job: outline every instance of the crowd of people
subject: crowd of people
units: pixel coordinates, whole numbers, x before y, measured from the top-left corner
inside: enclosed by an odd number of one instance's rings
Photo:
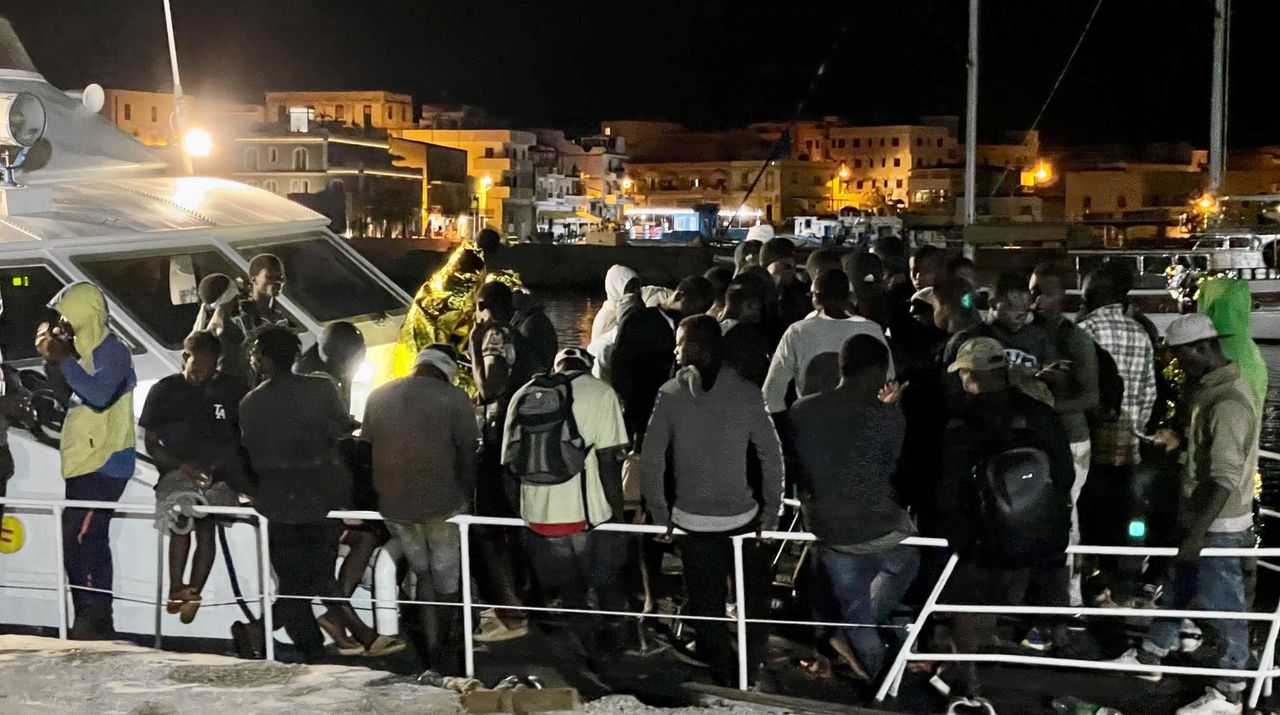
[[[803,527],[817,536],[795,599],[822,622],[886,626],[916,582],[933,583],[942,565],[939,555],[901,544],[912,535],[944,536],[960,559],[942,600],[949,603],[1062,606],[1142,605],[1244,612],[1253,594],[1249,560],[1198,557],[1202,547],[1254,545],[1252,510],[1265,373],[1248,334],[1248,287],[1227,277],[1206,279],[1200,311],[1177,318],[1162,338],[1128,299],[1133,279],[1119,263],[1106,262],[1084,280],[1078,316],[1067,318],[1068,279],[1051,263],[981,286],[970,262],[925,245],[909,254],[897,237],[881,237],[869,251],[814,250],[801,266],[795,245],[784,238],[743,241],[733,266],[685,278],[673,290],[644,285],[628,266],[611,268],[589,346],[559,348],[546,318],[531,320],[506,280],[479,281],[465,345],[439,341],[419,347],[409,373],[372,391],[361,423],[350,414],[350,377],[363,355],[363,337],[351,324],[333,323],[309,353],[273,308],[285,271],[271,255],[253,259],[248,296],[223,276],[204,279],[201,318],[184,344],[182,372],[153,387],[140,414],[146,450],[163,475],[157,490],[196,488],[212,503],[245,495],[272,523],[270,559],[282,594],[318,597],[329,608],[318,620],[306,599],[278,600],[274,615],[305,659],[322,658],[326,633],[342,654],[390,655],[407,643],[363,624],[348,602],[375,547],[394,538],[404,558],[407,589],[415,601],[458,602],[462,559],[471,557],[483,613],[475,640],[494,643],[527,635],[530,605],[622,613],[653,609],[665,597],[685,615],[724,619],[734,572],[733,537],[778,529],[786,495],[800,500]],[[75,284],[54,303],[62,321],[41,328],[36,347],[65,386],[68,408],[62,448],[68,498],[117,500],[135,464],[129,350],[108,331],[103,295],[90,284]],[[665,635],[624,617],[573,615],[564,620],[591,669],[606,669],[619,651],[656,636],[680,657],[706,665],[716,683],[736,684],[738,655],[726,623],[699,619]],[[75,590],[75,632],[88,637],[111,630],[108,512],[65,510],[66,573]],[[817,679],[837,668],[874,683],[897,645],[892,628],[846,627],[818,633],[802,666]],[[215,555],[210,523],[197,523],[188,577],[189,536],[171,539],[169,611],[191,621]],[[417,605],[412,634],[427,665],[446,674],[461,669],[460,609]],[[768,618],[779,544],[746,538],[742,568],[748,618]],[[938,646],[977,653],[1001,634],[993,615],[960,613],[931,634]],[[1134,520],[1150,526],[1145,543],[1177,546],[1174,559],[1067,558],[1070,543],[1134,545]],[[1121,661],[1154,666],[1179,647],[1180,620],[1159,619]],[[1052,651],[1072,639],[1071,619],[1048,617],[1023,621],[1012,641],[1036,652]],[[1221,677],[1179,713],[1240,713],[1243,681]],[[1242,669],[1250,653],[1245,621],[1199,623],[1224,643],[1214,664]],[[475,527],[471,555],[461,555],[454,516],[467,513],[522,519],[528,528]],[[973,664],[954,664],[935,673],[955,697],[978,697],[982,690]],[[766,667],[769,627],[756,624],[744,644],[753,680]],[[666,527],[657,538],[642,538],[592,527],[622,521]],[[325,519],[330,509],[380,510],[386,525]],[[683,584],[672,590],[661,574],[674,555],[682,565]],[[1166,485],[1167,504],[1143,491],[1152,480]],[[340,574],[333,576],[341,544],[349,548]]]

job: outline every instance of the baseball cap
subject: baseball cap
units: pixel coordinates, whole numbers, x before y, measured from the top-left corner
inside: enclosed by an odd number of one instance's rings
[[[963,369],[975,371],[989,371],[1008,367],[1008,361],[1002,344],[993,338],[980,337],[968,340],[959,348],[955,359],[947,369],[950,374]]]
[[[452,381],[458,367],[453,357],[437,346],[430,346],[418,352],[414,364],[415,368],[420,366],[427,365],[434,367],[444,374],[447,380]]]
[[[562,361],[571,360],[579,361],[589,368],[594,364],[594,357],[585,349],[578,347],[569,347],[561,350],[556,354],[553,365],[559,365]]]
[[[1214,339],[1221,337],[1210,318],[1206,315],[1197,313],[1180,316],[1171,322],[1166,332],[1166,345],[1173,346],[1185,345],[1203,340]]]

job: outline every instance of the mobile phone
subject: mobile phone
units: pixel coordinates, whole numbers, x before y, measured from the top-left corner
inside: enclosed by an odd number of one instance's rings
[[[1132,429],[1131,434],[1142,441],[1153,444],[1158,444],[1154,436],[1146,434],[1136,429]]]

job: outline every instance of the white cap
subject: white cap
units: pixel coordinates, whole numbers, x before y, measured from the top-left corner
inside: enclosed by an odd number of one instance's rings
[[[1172,346],[1185,345],[1204,340],[1220,338],[1219,334],[1209,317],[1199,313],[1181,315],[1171,323],[1166,332],[1165,340],[1167,345]]]
[[[456,361],[444,351],[433,346],[422,349],[417,355],[414,364],[415,368],[424,365],[429,365],[439,370],[451,383],[458,367]]]

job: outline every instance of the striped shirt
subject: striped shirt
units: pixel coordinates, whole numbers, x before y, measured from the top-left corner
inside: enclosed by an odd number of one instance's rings
[[[1112,304],[1097,309],[1083,316],[1078,325],[1113,358],[1125,386],[1119,420],[1094,424],[1092,436],[1092,461],[1099,464],[1118,465],[1138,464],[1139,460],[1137,433],[1144,433],[1156,400],[1156,386],[1152,343],[1147,333],[1138,322],[1125,315],[1123,307],[1119,304]]]

